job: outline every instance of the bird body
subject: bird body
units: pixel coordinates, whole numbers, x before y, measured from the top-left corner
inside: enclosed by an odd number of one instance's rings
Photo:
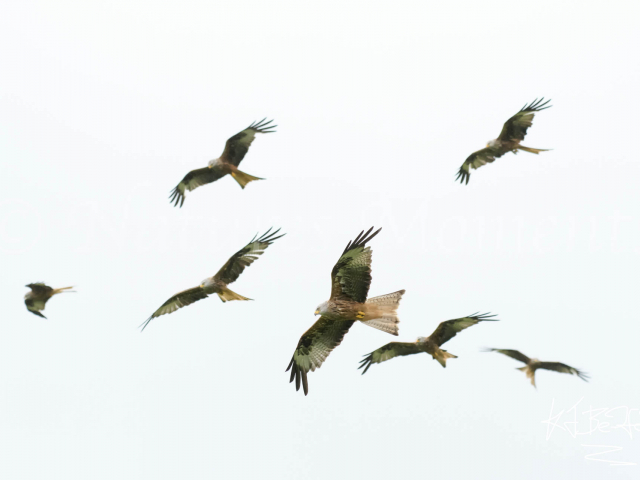
[[[302,383],[304,394],[308,394],[307,373],[320,367],[332,350],[340,344],[345,335],[356,321],[390,334],[397,335],[399,321],[396,312],[405,290],[367,299],[371,279],[371,249],[365,244],[378,234],[380,229],[371,234],[373,227],[366,232],[362,231],[352,242],[350,241],[331,271],[332,288],[330,298],[317,307],[314,315],[322,315],[301,337],[286,371],[291,370],[290,382],[296,381],[296,391]]]
[[[509,152],[516,154],[520,150],[536,154],[548,150],[527,147],[520,144],[525,137],[528,128],[532,126],[532,122],[536,112],[552,107],[547,105],[550,99],[543,103],[544,98],[535,100],[530,104],[525,106],[505,123],[501,132],[497,138],[488,142],[485,148],[477,151],[470,155],[459,169],[456,179],[463,183],[468,184],[470,177],[470,169],[476,169],[488,163],[494,162],[496,158],[499,158]]]
[[[383,346],[367,355],[361,362],[360,368],[364,368],[362,375],[366,372],[373,363],[381,363],[397,356],[405,356],[424,352],[432,356],[441,366],[446,368],[446,361],[451,358],[458,358],[440,347],[461,331],[482,321],[498,321],[494,318],[494,315],[486,314],[474,314],[464,317],[441,322],[431,335],[427,337],[419,337],[414,343],[396,342],[392,342]]]
[[[261,122],[253,122],[249,127],[228,139],[223,152],[220,157],[209,161],[207,167],[190,171],[172,191],[169,197],[172,204],[182,207],[184,203],[186,191],[191,191],[203,185],[214,182],[227,175],[231,175],[243,189],[252,181],[263,179],[248,174],[238,169],[240,163],[248,151],[257,133],[272,133],[276,125],[268,126],[273,120],[266,122],[264,118]]]
[[[530,358],[516,350],[490,348],[484,350],[488,352],[497,352],[515,359],[527,365],[517,368],[518,370],[523,371],[530,380],[532,385],[537,388],[535,381],[535,374],[538,369],[552,370],[561,373],[566,373],[578,376],[578,377],[584,381],[588,381],[589,375],[575,368],[559,362],[547,362],[541,361],[536,358]]]
[[[32,290],[24,295],[26,308],[32,313],[46,319],[46,317],[40,312],[45,309],[46,302],[53,296],[64,292],[68,292],[74,287],[66,287],[55,289],[40,282],[36,283],[25,285]]]
[[[266,233],[256,239],[257,235],[244,247],[233,255],[214,276],[206,278],[198,286],[180,292],[174,295],[158,308],[141,326],[143,331],[151,320],[165,314],[168,314],[205,298],[214,293],[224,302],[236,300],[243,301],[252,300],[229,289],[227,285],[236,281],[245,268],[253,263],[264,251],[273,242],[284,235],[275,236],[279,231],[279,229],[272,233],[270,228]]]

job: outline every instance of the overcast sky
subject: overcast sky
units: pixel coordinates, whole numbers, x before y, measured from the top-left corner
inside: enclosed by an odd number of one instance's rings
[[[8,479],[150,479],[495,478],[637,478],[640,473],[639,291],[640,223],[638,136],[640,8],[632,2],[417,1],[246,2],[6,2],[0,8],[0,179],[1,328],[0,337],[0,477]],[[319,370],[309,374],[309,396],[296,392],[285,370],[301,334],[316,320],[312,312],[330,293],[330,271],[349,240],[372,225],[383,229],[373,241],[372,297],[404,288],[399,338],[356,324]],[[198,285],[255,235],[273,226],[285,232],[230,288],[256,301],[223,303],[215,296],[154,320],[142,334],[137,326],[175,292]],[[276,119],[277,133],[256,138],[240,169],[265,179],[242,189],[229,177],[187,194],[183,209],[174,208],[166,197],[186,173],[221,155],[226,139],[263,117]],[[444,346],[456,356],[444,370],[425,353],[372,366],[364,377],[357,368],[361,356],[393,340],[408,341],[431,334],[439,322],[480,311],[496,313],[501,321],[473,326]],[[465,157],[498,136],[504,120],[541,95],[552,100],[553,107],[537,114],[523,144],[552,152],[509,154],[474,172],[465,187],[453,180]],[[483,347],[512,348],[542,360],[560,361],[589,372],[593,380],[539,370],[535,390],[511,358],[479,351]],[[56,287],[75,285],[77,292],[56,296],[46,305],[46,321],[29,313],[23,304],[24,285],[38,280]]]

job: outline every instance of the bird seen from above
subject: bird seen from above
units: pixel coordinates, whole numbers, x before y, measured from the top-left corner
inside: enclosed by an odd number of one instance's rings
[[[46,308],[45,307],[48,300],[54,295],[65,292],[70,292],[72,287],[66,287],[55,289],[40,282],[25,285],[32,290],[25,295],[25,305],[30,312],[45,319],[47,318],[40,312]]]
[[[237,168],[247,153],[257,133],[273,133],[277,125],[268,126],[273,120],[265,122],[266,118],[259,122],[255,122],[245,129],[227,140],[224,151],[220,157],[209,161],[208,166],[203,168],[190,171],[173,190],[169,198],[171,203],[181,207],[184,203],[186,190],[191,191],[201,186],[215,181],[229,174],[238,182],[242,189],[250,182],[256,180],[262,180],[262,178],[253,176],[241,171]]]
[[[361,361],[360,369],[364,367],[362,374],[366,373],[370,366],[375,363],[380,363],[391,359],[397,356],[403,356],[415,354],[423,352],[428,353],[445,368],[447,359],[458,357],[440,348],[445,343],[454,337],[459,332],[482,321],[499,321],[494,318],[495,315],[485,314],[473,314],[466,317],[445,321],[439,324],[435,331],[428,337],[419,337],[414,343],[391,342],[364,356],[366,357]]]
[[[347,246],[331,272],[331,292],[329,300],[320,304],[315,311],[315,315],[322,315],[301,337],[286,371],[291,370],[290,382],[296,381],[296,391],[302,383],[304,394],[308,394],[307,373],[320,367],[332,350],[340,344],[344,336],[356,321],[390,334],[397,335],[399,322],[396,312],[405,290],[367,299],[368,292],[371,282],[371,249],[365,245],[379,233],[380,229],[372,233],[373,227],[366,232],[362,232]]]
[[[285,234],[275,236],[281,229],[272,232],[270,228],[266,233],[256,239],[257,235],[244,247],[233,255],[215,275],[202,281],[200,285],[183,291],[176,294],[169,299],[148,318],[141,326],[143,331],[151,320],[162,315],[171,313],[179,309],[216,293],[223,302],[238,300],[251,300],[232,291],[226,286],[237,280],[243,271],[263,254],[267,247]]]
[[[492,163],[496,159],[511,151],[515,154],[520,150],[536,154],[543,151],[549,151],[544,149],[539,149],[522,146],[520,143],[525,137],[528,128],[531,127],[535,113],[551,107],[551,105],[546,105],[551,101],[549,100],[543,103],[544,97],[539,100],[537,99],[530,104],[525,106],[505,123],[501,132],[497,139],[492,140],[488,142],[486,147],[471,154],[465,161],[459,170],[456,179],[463,183],[468,184],[470,177],[470,169],[476,169],[488,163]]]
[[[534,358],[530,358],[516,350],[490,348],[483,350],[487,352],[497,352],[527,364],[523,367],[516,368],[525,372],[527,377],[531,380],[531,384],[537,388],[535,382],[535,372],[539,369],[543,369],[575,375],[586,382],[589,378],[589,375],[577,369],[562,363],[556,362],[543,362]]]

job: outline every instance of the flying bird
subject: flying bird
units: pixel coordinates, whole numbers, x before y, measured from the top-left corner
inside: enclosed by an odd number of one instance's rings
[[[241,171],[237,168],[247,153],[257,133],[273,133],[277,125],[268,126],[273,120],[265,122],[266,118],[258,122],[252,123],[249,127],[228,139],[221,157],[209,161],[207,167],[190,171],[172,191],[170,197],[170,201],[174,206],[183,205],[185,198],[185,190],[191,191],[201,186],[215,181],[229,174],[234,178],[243,189],[249,182],[262,179]]]
[[[151,320],[162,315],[171,313],[179,309],[216,293],[223,302],[238,300],[251,300],[232,291],[226,286],[237,280],[243,271],[263,254],[267,247],[284,235],[274,236],[281,230],[279,229],[269,235],[270,229],[257,239],[257,235],[244,247],[233,255],[214,276],[207,278],[198,286],[185,290],[174,295],[164,303],[141,325],[143,331]]]
[[[441,322],[434,332],[428,337],[420,337],[413,343],[392,342],[383,346],[367,355],[361,362],[359,369],[364,368],[362,374],[366,373],[370,366],[375,363],[380,363],[391,359],[395,357],[415,354],[423,352],[428,353],[444,367],[448,358],[456,358],[458,357],[440,348],[445,343],[454,337],[461,331],[482,321],[497,321],[498,319],[491,318],[497,315],[484,314],[473,314],[466,317]]]
[[[365,245],[380,232],[381,228],[371,234],[373,226],[366,233],[362,232],[352,242],[350,241],[331,272],[331,292],[330,299],[320,304],[314,314],[322,316],[301,337],[287,370],[291,370],[290,383],[295,379],[297,392],[302,381],[304,395],[308,394],[307,373],[320,367],[332,350],[340,344],[344,336],[356,321],[394,335],[398,334],[398,318],[396,312],[405,290],[367,299],[371,279],[371,264],[372,250]]]
[[[458,172],[456,179],[463,183],[468,184],[470,176],[470,168],[476,169],[488,163],[492,163],[496,159],[511,151],[516,155],[519,149],[536,154],[540,152],[549,150],[531,148],[520,145],[532,123],[535,113],[551,107],[551,105],[545,106],[551,101],[549,100],[543,103],[544,98],[536,99],[530,104],[525,106],[505,123],[501,132],[498,138],[488,142],[486,148],[477,151],[470,155],[465,161]]]
[[[557,362],[543,362],[534,358],[530,358],[516,350],[490,348],[483,350],[487,352],[497,352],[527,364],[523,367],[516,368],[525,372],[527,377],[531,380],[531,384],[536,388],[535,379],[535,373],[537,369],[543,369],[550,370],[562,373],[566,373],[575,375],[585,381],[588,381],[589,375],[565,364]]]
[[[40,312],[45,309],[45,306],[47,302],[52,296],[69,290],[74,287],[66,287],[55,289],[40,282],[25,285],[32,290],[25,295],[25,305],[30,312],[45,319],[47,318]]]

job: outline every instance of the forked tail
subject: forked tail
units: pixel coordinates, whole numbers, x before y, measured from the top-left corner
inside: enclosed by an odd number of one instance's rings
[[[521,150],[532,153],[537,154],[541,152],[547,151],[551,151],[548,149],[538,149],[520,145],[516,148],[519,150]]]
[[[402,290],[392,293],[368,299],[365,303],[365,316],[361,323],[393,335],[398,335],[398,326],[399,320],[396,311],[398,307],[405,290]]]
[[[446,368],[446,363],[447,359],[452,358],[458,358],[458,357],[446,351],[446,350],[439,349],[433,354],[433,358],[438,361],[443,368]]]
[[[523,367],[516,368],[519,370],[525,372],[527,377],[531,380],[531,384],[536,388],[537,388],[535,382],[535,370],[528,367],[530,366],[526,365]]]
[[[242,296],[231,290],[226,287],[223,287],[222,291],[217,293],[221,300],[224,302],[236,300],[241,300],[245,301],[252,300],[252,299]]]
[[[252,181],[258,180],[262,180],[263,178],[256,177],[248,174],[237,169],[231,172],[232,177],[237,181],[240,186],[244,189],[246,185]]]

